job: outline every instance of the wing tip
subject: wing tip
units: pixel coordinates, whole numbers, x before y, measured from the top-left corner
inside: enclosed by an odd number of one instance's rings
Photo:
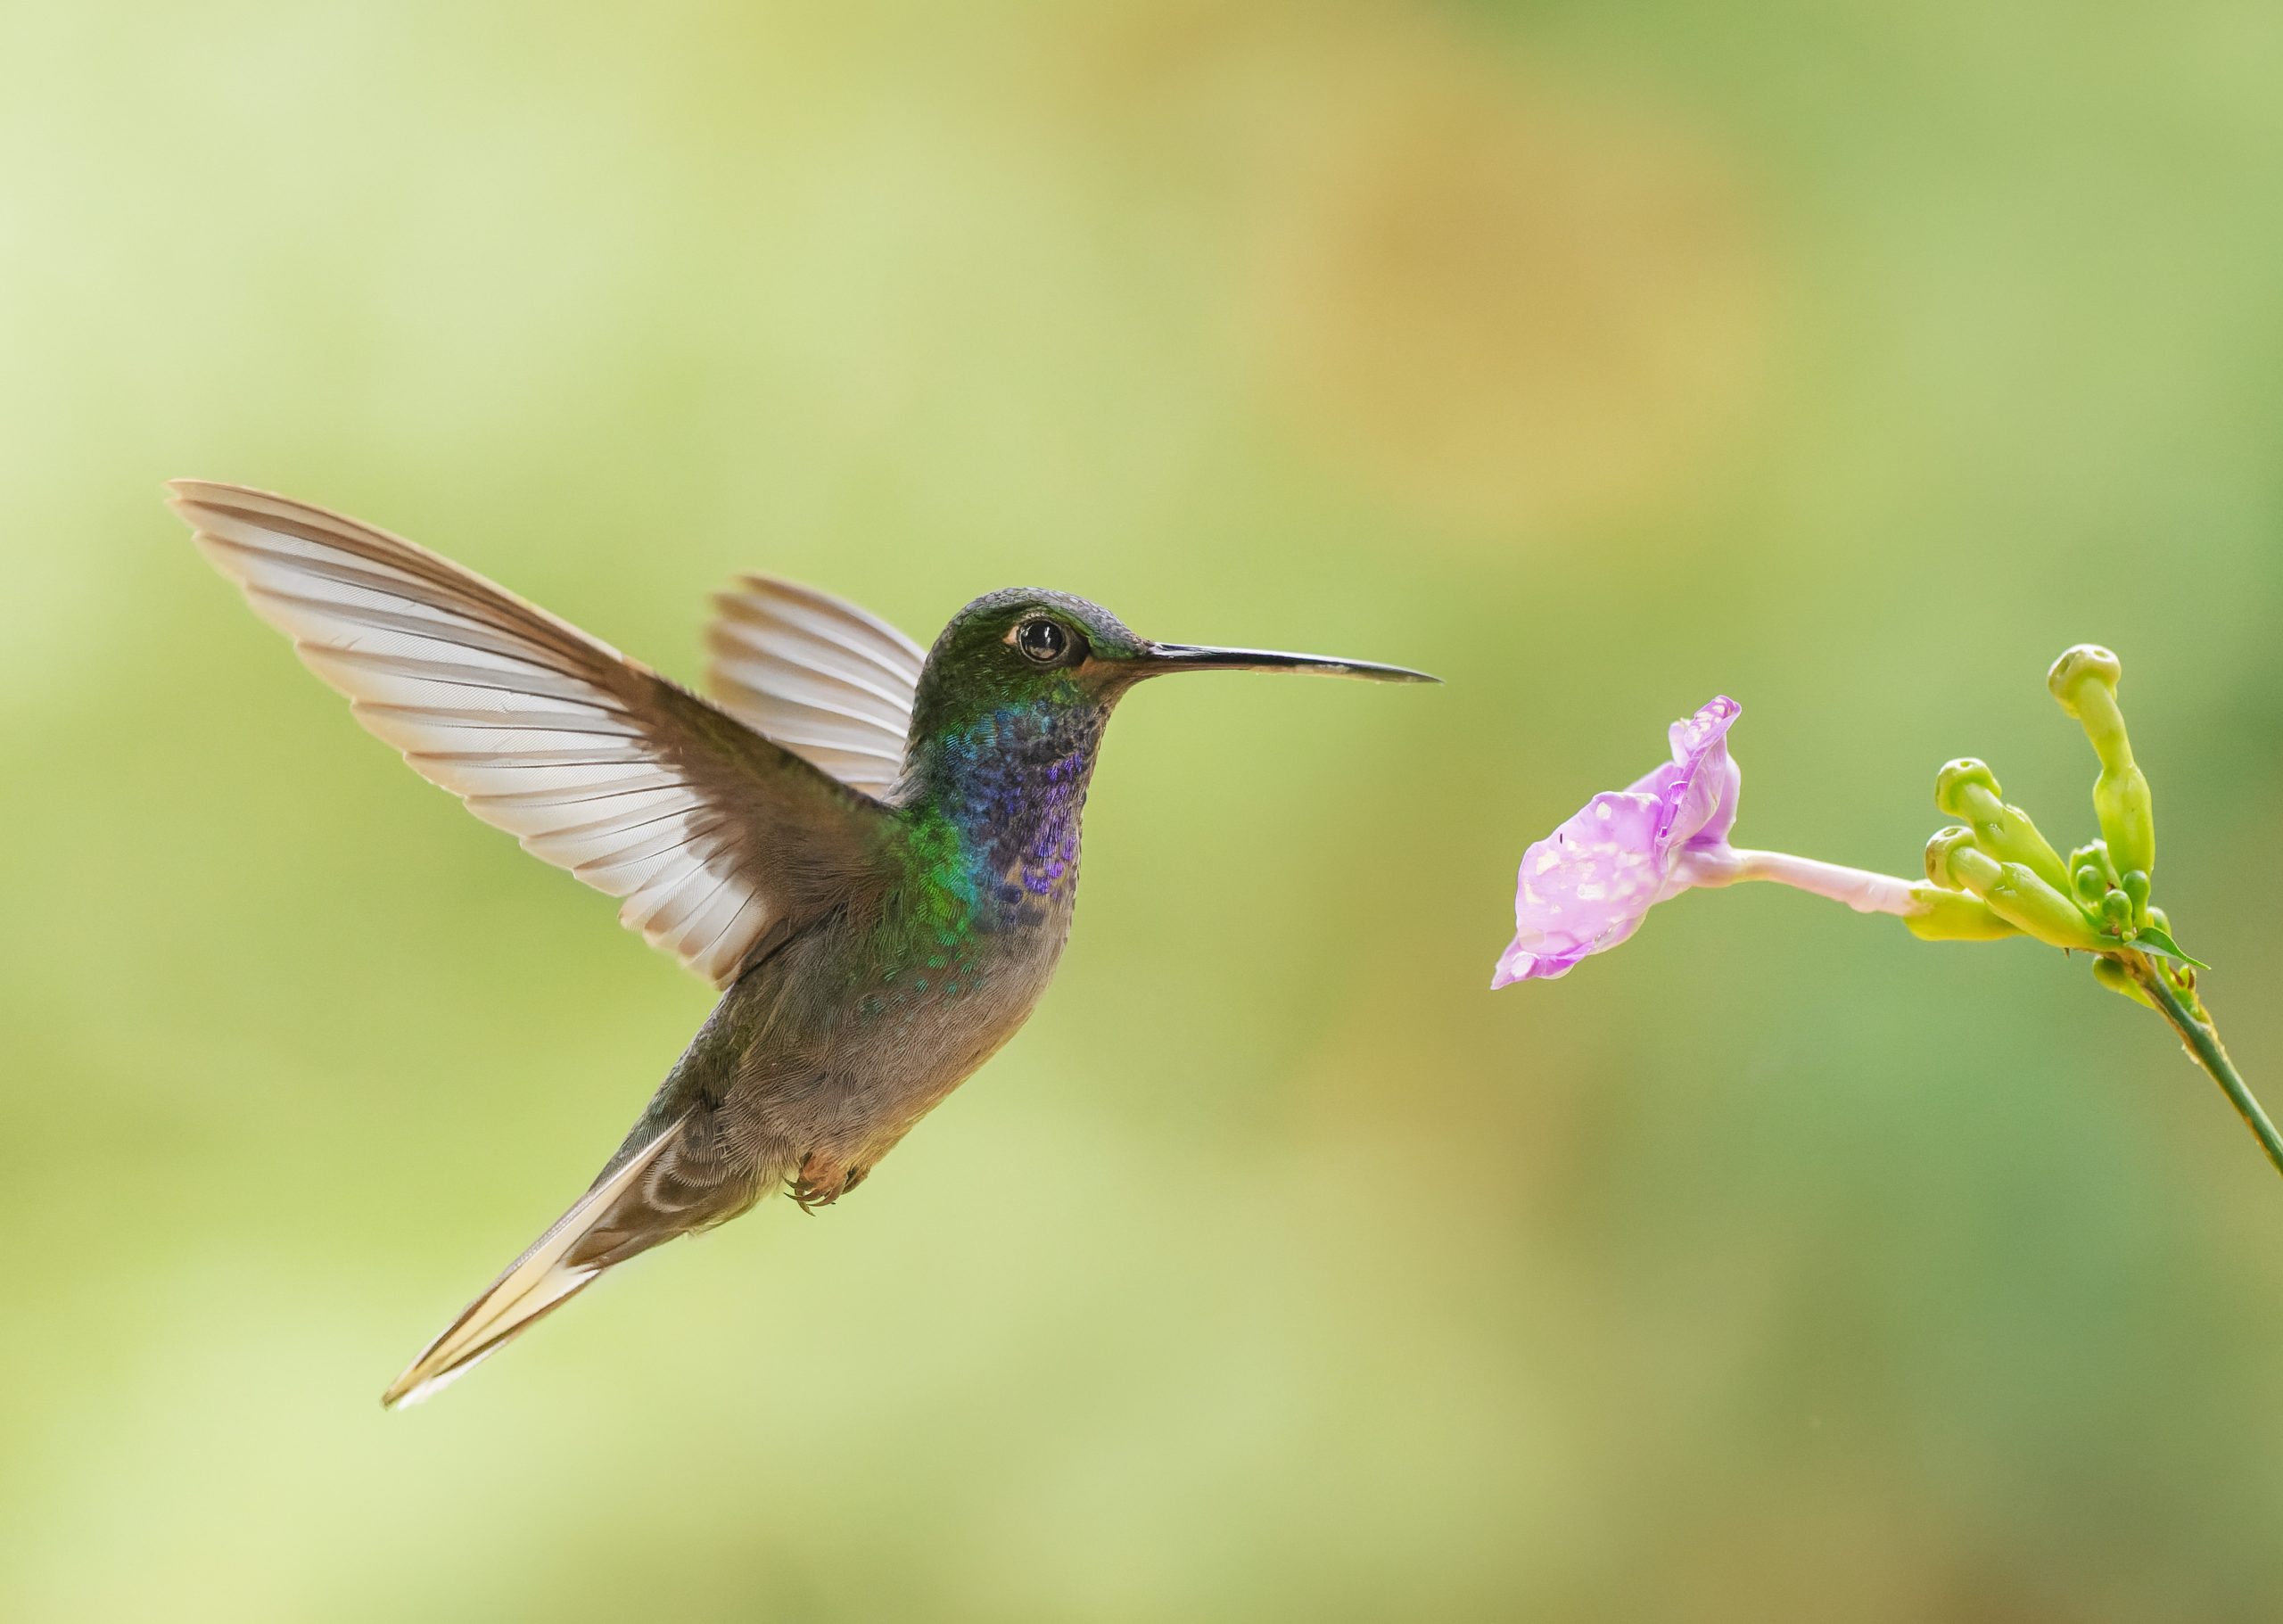
[[[246,485],[186,476],[168,479],[161,483],[162,499],[177,513],[182,513],[185,508],[233,495],[263,497],[274,500],[286,499]]]
[[[199,524],[195,510],[202,503],[202,491],[212,488],[210,482],[189,478],[175,478],[164,482],[161,488],[164,503],[169,510],[197,531]]]
[[[210,534],[210,517],[229,518],[243,516],[248,510],[272,517],[294,516],[326,521],[357,530],[370,530],[358,522],[276,492],[247,484],[180,476],[161,482],[163,502],[202,540]]]

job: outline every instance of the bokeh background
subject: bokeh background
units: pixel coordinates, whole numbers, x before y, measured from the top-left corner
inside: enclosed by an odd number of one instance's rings
[[[0,464],[9,498],[0,609],[0,1614],[11,1620],[2259,1620],[2283,1597],[2283,1187],[2157,1022],[2047,951],[1944,945],[1769,887],[1687,897],[1562,983],[1487,993],[1523,846],[1661,757],[1664,724],[1720,690],[1741,698],[1747,841],[1914,872],[1939,762],[1978,753],[2064,843],[2089,835],[2091,755],[2040,684],[2065,644],[2110,642],[2162,810],[2166,900],[2246,1071],[2283,1096],[2273,842],[2283,779],[2283,13],[2269,4],[1295,3],[12,4],[0,16]],[[1440,691],[1237,678],[1151,688],[1125,708],[1094,793],[1085,901],[1060,981],[1033,1026],[843,1207],[812,1220],[782,1207],[645,1261],[425,1409],[384,1417],[380,1385],[585,1183],[707,1008],[707,992],[392,758],[197,559],[156,490],[184,473],[282,488],[419,537],[674,672],[695,678],[704,593],[742,567],[815,580],[927,637],[968,597],[1013,581],[1084,591],[1156,636],[1317,648],[1436,668]]]

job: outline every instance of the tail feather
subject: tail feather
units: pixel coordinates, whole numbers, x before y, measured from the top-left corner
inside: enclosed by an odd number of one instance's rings
[[[680,1134],[680,1121],[669,1125],[599,1181],[424,1350],[383,1394],[383,1407],[392,1409],[420,1402],[469,1369],[598,1278],[611,1262],[589,1260],[580,1253],[581,1242],[605,1224]]]

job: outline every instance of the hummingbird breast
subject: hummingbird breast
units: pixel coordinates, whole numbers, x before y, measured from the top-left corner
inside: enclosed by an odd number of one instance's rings
[[[1067,935],[1079,874],[1082,815],[1100,734],[1100,718],[1089,710],[1040,705],[993,711],[958,733],[927,742],[919,755],[899,821],[903,837],[889,865],[898,871],[884,899],[879,963],[882,980],[948,1008],[975,997],[1020,1022],[1051,976]]]
[[[920,879],[980,935],[1020,934],[1059,914],[1065,926],[1079,867],[1082,815],[1106,716],[1096,705],[1040,702],[991,710],[957,731],[916,743],[901,803]]]
[[[1068,934],[1079,869],[1081,817],[1100,732],[1100,719],[1038,705],[999,711],[916,752],[873,873],[842,908],[756,968],[724,1000],[724,1033],[735,1032],[735,1083],[718,1092],[724,1133],[763,1164],[762,1183],[796,1168],[866,1170],[915,1123],[1021,1028],[1051,980]]]

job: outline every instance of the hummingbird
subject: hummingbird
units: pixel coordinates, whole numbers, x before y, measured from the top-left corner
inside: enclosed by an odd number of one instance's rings
[[[243,486],[179,479],[167,491],[202,552],[373,733],[528,851],[622,902],[619,918],[719,989],[720,1000],[586,1192],[416,1356],[382,1396],[390,1409],[419,1400],[473,1366],[610,1270],[665,1241],[716,1227],[781,1191],[806,1211],[830,1205],[858,1186],[918,1121],[1013,1036],[1042,997],[1067,942],[1079,870],[1081,814],[1109,713],[1134,684],[1163,673],[1293,671],[1405,683],[1437,680],[1403,667],[1278,652],[1149,641],[1084,598],[1023,587],[990,592],[960,609],[927,651],[878,617],[814,588],[751,573],[715,598],[706,699],[506,589],[414,543],[332,511]]]

